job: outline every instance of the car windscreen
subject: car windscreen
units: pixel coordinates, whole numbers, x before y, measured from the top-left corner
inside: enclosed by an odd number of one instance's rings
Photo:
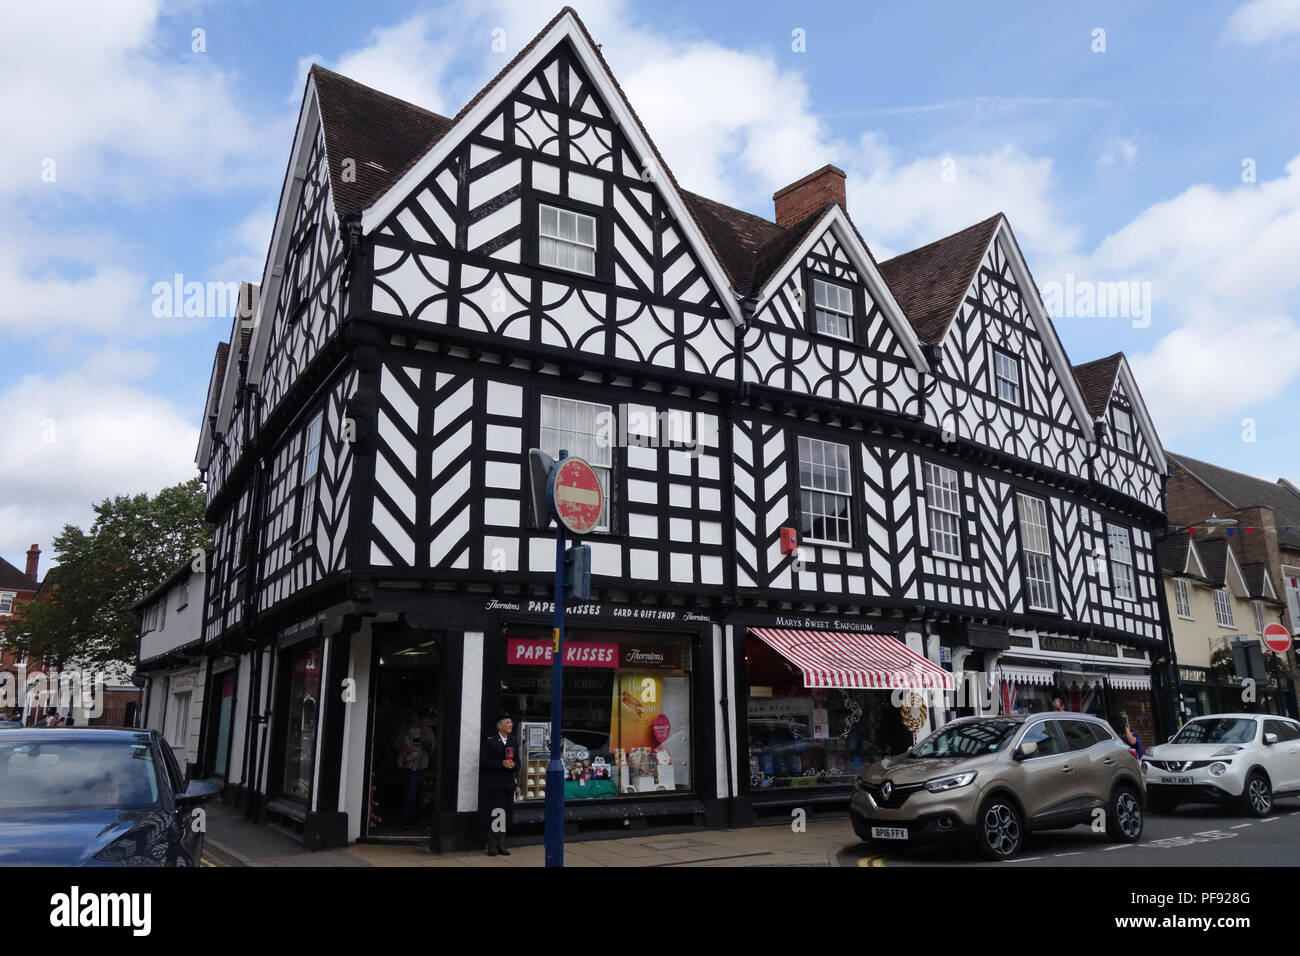
[[[929,757],[973,756],[999,751],[1009,742],[1020,722],[1005,720],[986,720],[952,725],[941,729],[914,747],[910,752],[914,757]]]
[[[9,810],[128,809],[160,807],[159,783],[151,748],[146,740],[91,740],[6,743],[0,737],[0,813]]]
[[[1189,722],[1172,738],[1171,743],[1184,744],[1244,744],[1253,741],[1256,730],[1256,721],[1248,718],[1218,718],[1216,719],[1199,719]]]

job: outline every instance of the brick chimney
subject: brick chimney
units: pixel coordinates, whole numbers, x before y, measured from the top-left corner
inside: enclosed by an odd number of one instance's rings
[[[38,545],[33,543],[26,554],[26,575],[34,580],[40,581],[37,576],[39,563],[40,551]]]
[[[776,225],[786,228],[802,220],[828,202],[835,202],[846,208],[846,174],[836,166],[828,164],[798,181],[779,190],[774,195]]]

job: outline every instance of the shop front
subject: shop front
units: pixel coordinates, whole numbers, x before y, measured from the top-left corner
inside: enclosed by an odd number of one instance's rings
[[[712,694],[714,624],[702,614],[676,608],[624,607],[592,604],[570,608],[566,614],[561,739],[567,821],[573,832],[657,826],[702,826],[722,821],[717,775],[710,769],[717,765],[714,729],[717,703]],[[540,831],[546,798],[552,716],[553,640],[548,602],[521,602],[516,613],[500,613],[494,624],[496,669],[484,668],[484,727],[490,727],[501,710],[511,715],[521,758],[518,763],[515,826],[524,835]]]
[[[844,800],[859,771],[884,758],[911,748],[928,724],[928,703],[938,692],[954,690],[953,676],[911,649],[896,632],[873,620],[755,619],[732,628],[741,656],[737,669],[743,689],[738,687],[738,736],[741,757],[740,816],[761,816],[794,801]],[[802,626],[759,626],[758,621]]]
[[[1009,631],[1010,647],[997,660],[1000,684],[1000,708],[1003,713],[1028,714],[1052,710],[1058,698],[1066,711],[1091,714],[1107,721],[1119,734],[1128,725],[1145,744],[1156,741],[1156,712],[1148,651],[1114,643],[1021,631]]]

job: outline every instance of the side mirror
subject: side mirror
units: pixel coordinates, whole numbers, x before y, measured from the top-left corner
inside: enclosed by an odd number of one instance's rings
[[[197,806],[217,796],[221,789],[214,784],[200,780],[196,780],[189,783],[185,791],[174,798],[178,808],[187,808]]]
[[[1017,760],[1022,760],[1032,756],[1036,753],[1038,748],[1037,743],[1033,741],[1023,743],[1017,747],[1013,754],[1013,758]]]
[[[1263,740],[1264,744],[1269,746],[1274,745],[1278,742],[1279,739],[1277,734],[1273,733],[1265,733]]]

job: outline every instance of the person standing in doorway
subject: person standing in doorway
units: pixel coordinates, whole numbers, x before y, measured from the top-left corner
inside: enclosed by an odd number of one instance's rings
[[[489,856],[511,855],[504,842],[512,822],[514,797],[517,786],[517,746],[512,736],[513,722],[507,713],[502,713],[496,722],[496,732],[483,743],[480,770],[480,808],[486,829]]]
[[[409,713],[408,726],[400,732],[396,744],[398,769],[403,778],[404,803],[403,828],[408,830],[415,828],[420,790],[424,772],[429,767],[429,757],[432,746],[432,740],[425,728],[419,712],[413,709]]]

